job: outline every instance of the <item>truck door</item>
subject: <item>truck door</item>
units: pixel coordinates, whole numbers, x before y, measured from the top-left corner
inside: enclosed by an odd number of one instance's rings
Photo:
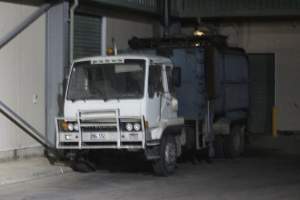
[[[161,98],[161,118],[163,119],[167,119],[176,118],[177,116],[177,110],[173,108],[172,107],[172,102],[175,98],[175,89],[173,85],[172,74],[172,66],[164,65],[162,69],[164,69],[162,71],[163,85],[164,91]]]
[[[148,89],[147,110],[147,118],[150,127],[157,127],[159,122],[161,118],[161,104],[162,96],[164,92],[162,80],[163,80],[162,75],[162,66],[160,65],[153,65],[149,67],[149,74]]]

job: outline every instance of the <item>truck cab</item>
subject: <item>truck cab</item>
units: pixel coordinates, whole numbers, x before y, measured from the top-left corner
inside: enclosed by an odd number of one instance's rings
[[[74,150],[93,149],[113,149],[117,150],[124,149],[130,151],[144,151],[147,159],[154,161],[154,167],[159,174],[168,174],[173,172],[175,168],[176,158],[181,154],[177,147],[181,145],[179,138],[181,137],[184,119],[178,116],[178,102],[175,95],[175,87],[180,85],[180,70],[174,67],[170,59],[165,57],[144,55],[121,55],[117,56],[110,56],[94,57],[75,60],[71,68],[65,97],[64,110],[64,116],[56,119],[57,140],[56,145],[58,149],[70,149]]]

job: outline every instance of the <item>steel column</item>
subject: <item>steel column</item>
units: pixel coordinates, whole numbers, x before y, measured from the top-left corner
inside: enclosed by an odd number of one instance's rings
[[[54,144],[56,139],[55,132],[55,117],[63,114],[63,103],[64,91],[63,93],[65,73],[66,75],[68,73],[69,59],[69,52],[68,54],[69,46],[69,2],[63,2],[56,5],[49,10],[47,14],[46,29],[47,36],[46,37],[46,54],[45,85],[45,101],[46,106],[45,110],[46,116],[46,134],[48,141]]]

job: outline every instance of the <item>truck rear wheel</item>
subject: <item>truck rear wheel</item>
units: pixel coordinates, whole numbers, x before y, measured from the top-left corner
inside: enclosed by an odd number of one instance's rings
[[[242,126],[238,125],[234,125],[230,134],[225,136],[224,139],[224,154],[226,157],[233,158],[239,157],[244,151],[245,145],[245,135]]]
[[[171,135],[166,135],[164,136],[163,137],[160,146],[160,158],[157,160],[153,162],[153,169],[156,175],[163,176],[168,176],[174,173],[176,166],[177,153],[175,137]]]

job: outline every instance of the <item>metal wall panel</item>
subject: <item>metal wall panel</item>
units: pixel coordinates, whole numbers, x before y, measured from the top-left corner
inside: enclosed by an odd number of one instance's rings
[[[300,15],[300,0],[225,0],[178,0],[177,4],[182,5],[177,7],[180,16],[183,17],[240,17],[278,16],[289,16]]]
[[[107,0],[89,0],[95,2],[104,4],[126,8],[133,9],[141,11],[154,13],[158,12],[159,6],[159,1],[157,0],[113,0],[115,1]]]
[[[96,17],[80,15],[75,15],[74,36],[74,59],[78,58],[92,56],[100,55],[101,53],[101,24],[102,18],[100,17]]]

